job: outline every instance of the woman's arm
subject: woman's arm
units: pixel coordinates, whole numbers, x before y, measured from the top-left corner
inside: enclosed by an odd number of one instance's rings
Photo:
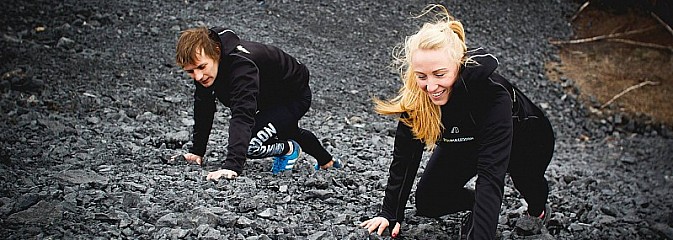
[[[477,180],[475,188],[475,202],[472,215],[474,220],[472,232],[476,234],[487,234],[487,238],[492,238],[496,231],[503,196],[504,180],[510,156],[513,127],[511,114],[512,102],[508,92],[499,84],[493,83],[488,86],[488,91],[482,92],[482,101],[477,103],[476,120],[479,129],[477,135],[479,142],[477,157]]]
[[[393,155],[393,160],[390,166],[389,175],[384,197],[382,209],[378,216],[384,217],[390,221],[393,227],[396,223],[404,220],[404,208],[408,199],[422,156],[424,145],[420,140],[414,138],[410,128],[403,123],[399,122],[397,128],[395,139]]]

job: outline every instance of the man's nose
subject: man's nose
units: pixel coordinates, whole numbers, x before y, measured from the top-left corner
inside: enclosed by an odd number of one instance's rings
[[[203,72],[202,72],[198,70],[194,70],[194,80],[199,81],[203,78]]]

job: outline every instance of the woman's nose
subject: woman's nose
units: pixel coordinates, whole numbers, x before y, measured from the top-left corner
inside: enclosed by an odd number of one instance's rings
[[[430,84],[426,85],[426,89],[428,92],[432,92],[436,90],[438,87],[438,85],[436,84],[428,83]]]

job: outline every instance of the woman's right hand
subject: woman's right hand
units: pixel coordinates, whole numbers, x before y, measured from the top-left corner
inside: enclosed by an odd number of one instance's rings
[[[183,156],[186,161],[190,163],[195,163],[199,165],[201,165],[202,161],[202,157],[194,154],[192,153],[187,153],[183,155]],[[171,159],[173,161],[177,160],[175,159],[180,155],[175,155],[177,156],[172,156]]]
[[[366,228],[370,234],[374,231],[376,230],[378,235],[382,235],[385,229],[389,226],[389,222],[386,218],[382,217],[374,217],[374,218],[367,220],[360,224],[360,226]],[[398,236],[401,227],[400,223],[396,223],[395,227],[393,228],[391,232],[391,236],[394,238]]]

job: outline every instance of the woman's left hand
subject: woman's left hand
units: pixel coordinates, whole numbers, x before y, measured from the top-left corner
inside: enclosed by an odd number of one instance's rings
[[[385,229],[389,226],[389,222],[386,218],[382,217],[374,217],[374,218],[367,220],[360,224],[360,226],[365,228],[367,229],[369,233],[371,233],[376,230],[378,235],[382,235]],[[391,230],[391,235],[394,239],[399,234],[400,228],[401,227],[400,223],[396,223],[395,227]]]

